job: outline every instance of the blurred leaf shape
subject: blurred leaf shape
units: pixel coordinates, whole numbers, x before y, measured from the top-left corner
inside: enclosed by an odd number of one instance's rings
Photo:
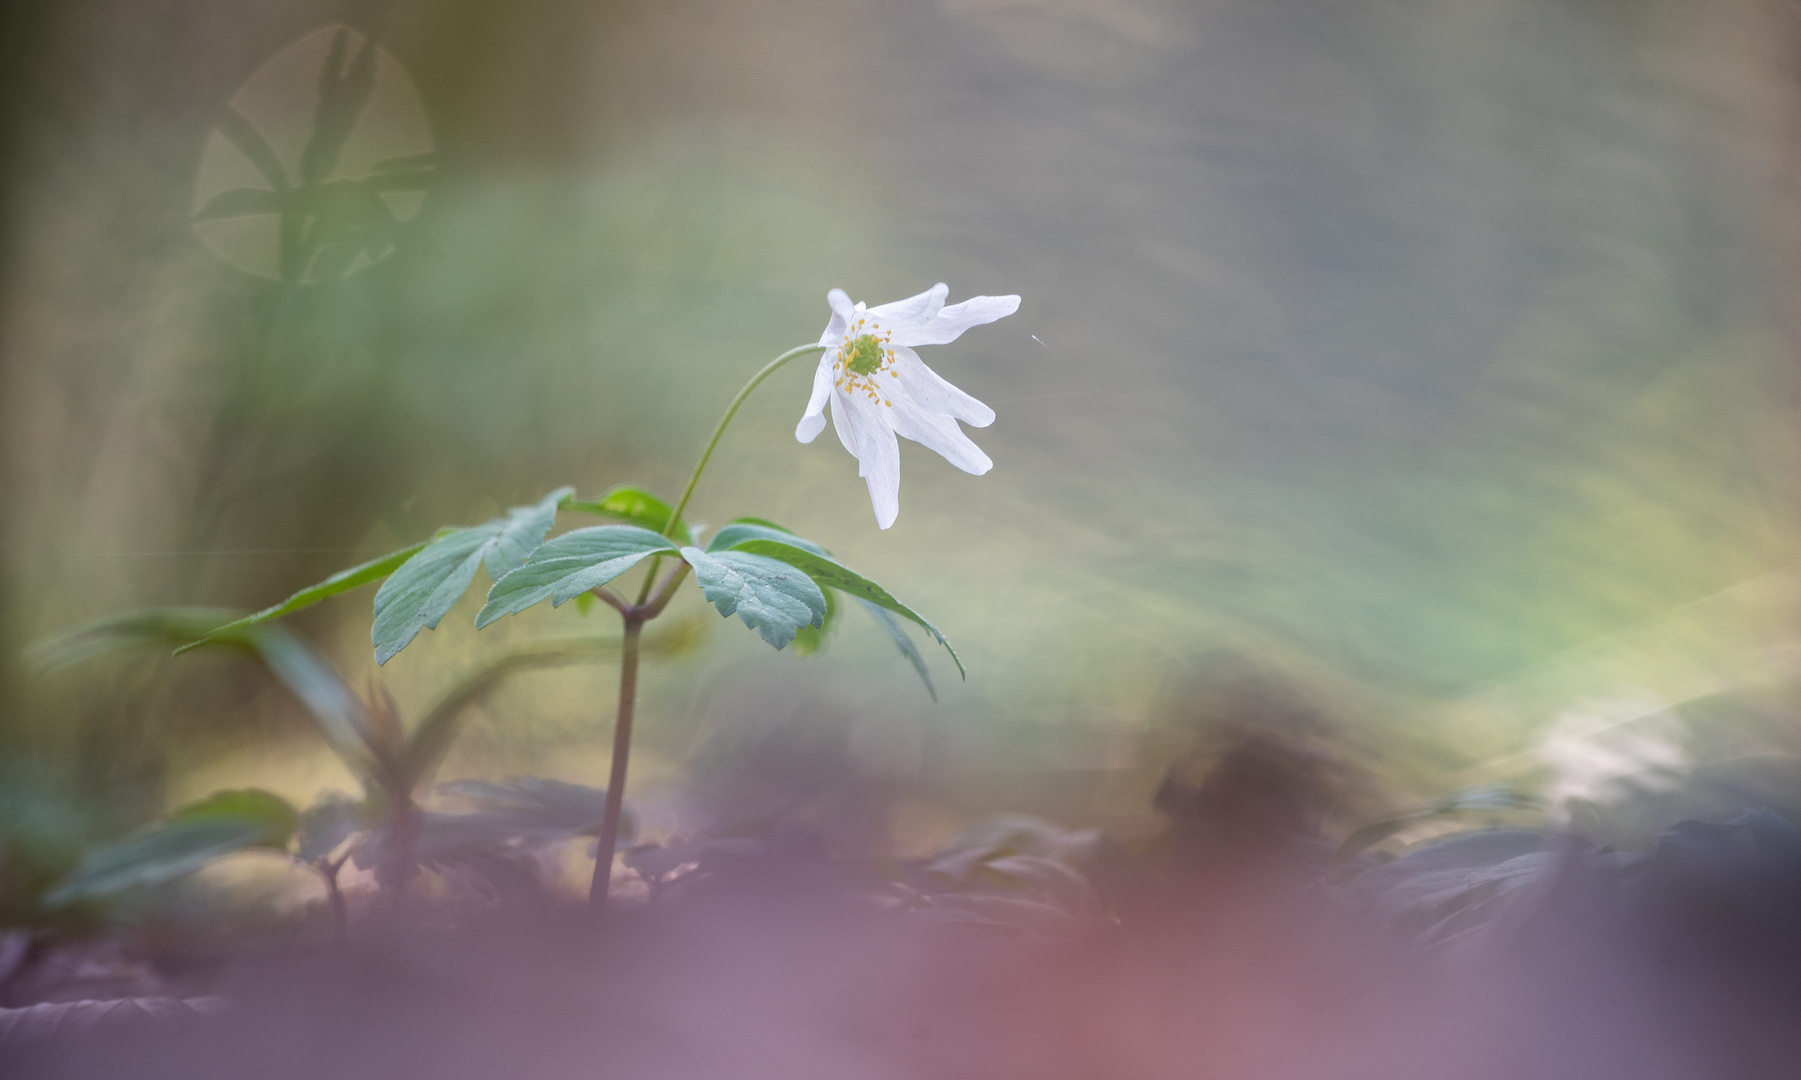
[[[1468,789],[1423,807],[1380,821],[1365,825],[1353,831],[1339,847],[1336,858],[1341,863],[1347,861],[1415,824],[1435,818],[1468,812],[1497,811],[1528,808],[1537,805],[1538,800],[1522,794],[1505,785],[1493,785]]]
[[[49,670],[106,652],[143,647],[173,648],[201,643],[248,652],[298,698],[332,749],[355,771],[364,776],[375,776],[379,767],[373,752],[376,742],[367,710],[325,661],[299,638],[277,625],[253,625],[227,633],[221,631],[239,615],[238,611],[200,608],[154,608],[99,619],[39,640],[27,649],[28,656],[40,669]]]
[[[282,798],[257,788],[220,792],[172,812],[168,817],[119,840],[89,850],[71,875],[46,894],[42,903],[51,908],[116,894],[127,890],[163,884],[196,871],[224,856],[259,848],[285,852],[299,822],[299,813]]]
[[[195,235],[216,255],[246,273],[292,282],[329,280],[345,276],[391,255],[404,225],[419,214],[435,165],[430,125],[419,95],[404,67],[370,39],[343,25],[308,33],[269,58],[232,96],[205,142],[197,169],[193,202]]]
[[[146,996],[112,1000],[87,1000],[41,1003],[20,1008],[0,1008],[0,1052],[19,1053],[48,1040],[105,1037],[139,1029],[144,1025],[164,1025],[216,1015],[226,1007],[224,999],[213,997],[182,998]]]
[[[300,816],[295,837],[295,856],[299,861],[311,863],[327,858],[355,833],[364,828],[367,812],[362,802],[338,792],[322,793]]]

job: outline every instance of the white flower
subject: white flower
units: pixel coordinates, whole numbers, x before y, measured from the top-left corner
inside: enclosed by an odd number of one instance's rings
[[[964,471],[981,476],[993,463],[959,428],[958,421],[985,428],[996,416],[989,407],[945,381],[919,359],[914,347],[950,343],[971,327],[993,322],[1018,310],[1020,296],[978,296],[945,308],[948,287],[941,283],[909,299],[870,308],[852,303],[844,291],[833,288],[827,297],[833,313],[819,344],[827,346],[815,375],[811,398],[796,431],[797,440],[808,444],[825,428],[824,410],[829,398],[834,426],[844,446],[859,460],[859,475],[865,478],[880,528],[889,529],[898,515],[899,455],[896,435],[918,441]]]

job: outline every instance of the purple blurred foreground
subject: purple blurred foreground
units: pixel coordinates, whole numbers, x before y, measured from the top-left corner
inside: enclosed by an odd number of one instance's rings
[[[1801,1047],[1801,845],[1782,818],[1752,815],[1734,824],[1678,827],[1649,854],[1623,859],[1568,838],[1537,838],[1524,855],[1542,870],[1489,890],[1469,927],[1429,948],[1396,929],[1394,889],[1429,890],[1468,870],[1453,854],[1520,843],[1524,833],[1480,832],[1367,871],[1362,893],[1336,883],[1311,846],[1259,837],[1245,821],[1236,835],[1189,835],[1172,872],[1153,878],[1120,871],[1100,881],[1116,918],[1036,926],[936,918],[933,905],[875,906],[849,873],[803,846],[751,860],[651,906],[592,915],[550,907],[483,918],[454,931],[365,924],[354,948],[311,946],[245,960],[222,988],[228,1006],[155,1022],[93,1027],[76,1035],[3,1042],[7,1078],[524,1078],[629,1077],[635,1080],[969,1078],[1565,1078],[1584,1080],[1796,1076]]]

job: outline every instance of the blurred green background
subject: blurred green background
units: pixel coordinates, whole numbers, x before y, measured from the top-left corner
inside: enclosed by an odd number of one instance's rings
[[[1000,414],[977,438],[997,467],[976,479],[905,443],[900,522],[884,534],[837,440],[793,441],[810,376],[797,364],[759,390],[728,435],[690,516],[767,515],[819,541],[933,618],[964,653],[968,682],[931,655],[942,700],[934,706],[876,626],[853,612],[821,656],[782,656],[704,611],[705,641],[646,669],[635,793],[649,807],[763,732],[823,745],[812,783],[858,783],[900,796],[880,828],[908,848],[978,810],[1006,807],[1142,828],[1157,778],[1243,703],[1233,686],[1289,682],[1334,717],[1326,736],[1401,793],[1428,794],[1536,754],[1546,733],[1611,729],[1702,699],[1758,697],[1760,748],[1787,739],[1797,509],[1796,338],[1801,20],[1777,0],[1189,0],[608,0],[362,4],[19,1],[4,66],[6,206],[0,353],[5,754],[94,798],[140,809],[219,786],[258,783],[301,797],[345,780],[278,692],[226,660],[110,661],[45,678],[17,659],[31,638],[139,604],[266,605],[344,565],[572,483],[586,496],[630,480],[674,496],[718,413],[758,364],[820,334],[831,286],[878,304],[947,280],[952,296],[1019,292],[1021,312],[924,358]],[[242,171],[215,134],[231,102],[279,149],[304,143],[319,61],[336,25],[375,35],[387,57],[336,175],[355,180],[382,158],[435,151],[431,189],[342,281],[275,284],[271,221],[197,226],[194,211]],[[528,772],[602,782],[614,670],[597,665],[520,678],[488,702],[445,776]],[[412,710],[499,642],[604,630],[604,613],[542,610],[476,634],[474,598],[379,673]],[[359,684],[373,676],[366,590],[296,620]]]

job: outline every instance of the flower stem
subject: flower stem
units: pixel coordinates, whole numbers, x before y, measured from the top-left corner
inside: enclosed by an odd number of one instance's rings
[[[625,626],[622,644],[618,704],[610,773],[589,899],[591,905],[604,908],[607,900],[612,864],[619,833],[633,722],[642,618],[634,611],[625,615]]]
[[[673,538],[682,514],[696,489],[698,482],[725,430],[743,403],[762,381],[792,359],[806,354],[824,351],[826,345],[812,344],[791,349],[781,354],[753,375],[731,402],[713,431],[677,503],[671,512],[663,534],[665,538]],[[661,556],[654,558],[636,602],[640,607],[649,598]]]
[[[618,704],[609,781],[589,899],[591,905],[605,909],[614,854],[618,838],[629,758],[642,624],[662,613],[689,567],[683,562],[667,579],[656,599],[650,602],[661,557],[652,558],[636,601],[626,606],[602,589],[595,592],[619,610],[624,620]],[[663,531],[664,538],[673,539],[683,513],[723,433],[745,400],[766,378],[793,358],[825,350],[822,344],[800,346],[784,352],[755,373],[733,399],[713,431]]]
[[[694,491],[701,476],[723,433],[743,403],[759,384],[776,370],[798,356],[822,351],[827,347],[821,343],[790,349],[777,357],[752,376],[729,405],[709,439],[681,496],[673,510],[663,535],[667,538],[672,537],[678,522]]]

